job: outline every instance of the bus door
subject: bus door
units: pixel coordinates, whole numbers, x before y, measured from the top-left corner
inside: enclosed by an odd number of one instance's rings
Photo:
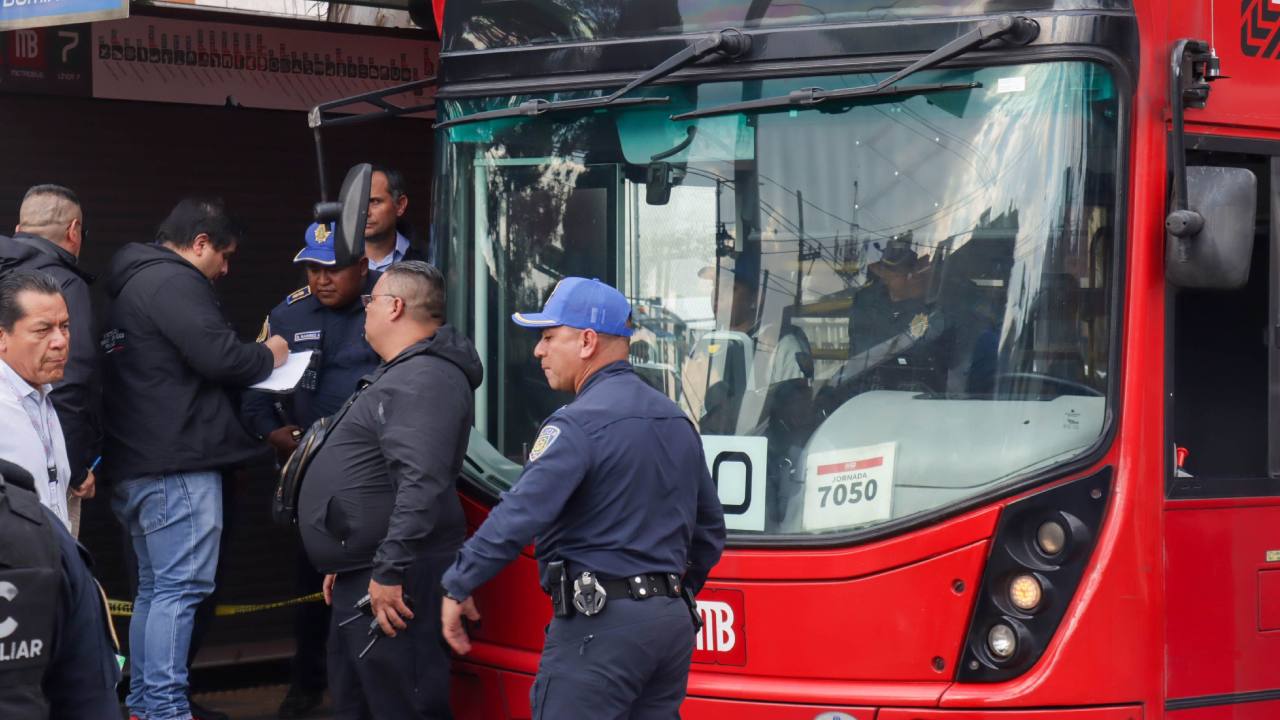
[[[1234,290],[1170,289],[1167,333],[1169,422],[1165,525],[1167,620],[1166,709],[1170,718],[1272,718],[1280,716],[1280,145],[1203,139],[1189,141],[1188,165],[1247,168],[1257,177],[1257,215],[1252,259],[1247,284]]]

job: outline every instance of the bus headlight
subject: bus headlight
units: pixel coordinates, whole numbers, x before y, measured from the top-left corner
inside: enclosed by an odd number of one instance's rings
[[[992,626],[988,633],[987,644],[992,657],[998,660],[1006,660],[1012,657],[1017,649],[1017,639],[1015,631],[1008,625],[1002,623]]]
[[[1051,558],[1060,554],[1066,546],[1066,530],[1061,523],[1055,520],[1050,520],[1040,525],[1036,534],[1037,548],[1047,557]]]
[[[1009,598],[1014,607],[1026,612],[1034,611],[1040,604],[1043,596],[1043,588],[1040,582],[1033,574],[1022,574],[1013,578],[1009,587]]]

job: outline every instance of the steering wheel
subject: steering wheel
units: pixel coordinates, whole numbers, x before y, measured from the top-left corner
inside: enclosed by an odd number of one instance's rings
[[[994,384],[997,389],[1001,387],[1004,380],[1028,380],[1057,386],[1065,390],[1073,390],[1078,392],[1061,394],[1080,394],[1097,397],[1102,397],[1104,393],[1094,388],[1079,382],[1069,380],[1046,374],[1030,372],[1010,372],[997,374],[994,379]]]

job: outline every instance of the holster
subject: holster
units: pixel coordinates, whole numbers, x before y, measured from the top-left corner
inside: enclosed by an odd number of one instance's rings
[[[564,561],[558,560],[549,562],[545,565],[542,585],[551,598],[554,617],[568,618],[573,616],[575,612],[572,602],[572,589]]]
[[[695,633],[700,632],[704,624],[697,606],[695,597],[693,592],[686,584],[681,591],[681,596],[684,600],[690,613],[691,618]]]

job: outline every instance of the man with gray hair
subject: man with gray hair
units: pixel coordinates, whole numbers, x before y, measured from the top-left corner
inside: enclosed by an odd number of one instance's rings
[[[65,299],[70,318],[70,347],[61,381],[55,382],[51,396],[65,439],[70,475],[70,497],[66,500],[73,535],[78,535],[80,499],[94,497],[95,483],[91,467],[101,448],[100,393],[99,374],[89,287],[94,277],[78,268],[78,259],[85,234],[81,204],[73,191],[60,185],[45,184],[31,187],[24,196],[19,212],[19,221],[12,238],[0,237],[0,272],[7,266],[39,271],[53,278]]]
[[[333,418],[322,445],[308,467],[298,503],[298,524],[307,553],[316,569],[325,574],[323,592],[332,607],[329,642],[329,680],[335,718],[449,718],[449,658],[439,639],[440,577],[465,537],[465,523],[454,483],[461,469],[473,416],[473,396],[484,371],[472,343],[445,322],[445,285],[441,271],[423,261],[406,261],[392,265],[362,299],[365,305],[365,337],[383,362],[360,382],[356,393]],[[369,621],[355,622],[362,610],[373,616],[384,638],[367,648]]]
[[[0,428],[0,458],[22,467],[36,479],[35,490],[41,501],[70,529],[67,507],[67,494],[70,472],[62,429],[51,398],[52,384],[62,380],[68,356],[70,325],[66,303],[57,283],[45,273],[20,269],[0,275]]]

